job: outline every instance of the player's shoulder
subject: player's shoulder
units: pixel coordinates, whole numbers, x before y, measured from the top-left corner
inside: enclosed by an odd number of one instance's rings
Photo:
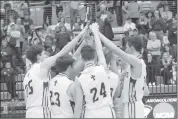
[[[115,72],[110,71],[110,76],[114,78],[118,78],[118,74],[114,73]]]
[[[94,68],[95,71],[105,71],[105,67],[102,65],[96,65]]]

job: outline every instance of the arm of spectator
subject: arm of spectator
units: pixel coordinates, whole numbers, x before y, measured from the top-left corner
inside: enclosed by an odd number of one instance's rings
[[[127,8],[128,10],[128,5],[126,5],[122,7],[122,9],[124,12],[128,14]]]
[[[149,51],[153,51],[153,48],[150,42],[148,40],[147,47],[148,52]]]
[[[166,33],[167,29],[168,28],[166,23],[164,22],[162,18],[159,19],[162,26],[163,32]]]
[[[161,46],[161,44],[160,40],[157,40],[156,44],[153,45],[155,46],[151,47],[155,50],[159,50]]]

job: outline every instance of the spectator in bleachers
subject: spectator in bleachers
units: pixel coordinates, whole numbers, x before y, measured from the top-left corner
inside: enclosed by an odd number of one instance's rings
[[[136,0],[132,0],[124,6],[123,5],[122,9],[127,15],[127,17],[130,17],[133,23],[137,23],[136,22],[139,18],[140,9],[140,5],[138,4]]]
[[[59,23],[57,23],[57,26],[62,27],[60,26],[65,26],[68,31],[71,31],[71,25],[67,23],[64,16],[62,17],[61,18]]]
[[[149,26],[149,29],[151,29],[151,20],[154,16],[154,14],[151,10],[149,11],[148,11],[146,15]]]
[[[152,59],[152,54],[148,53],[147,56],[146,67],[147,65],[147,83],[150,85],[155,85],[155,81],[156,83],[155,79],[156,73],[155,74],[156,69],[155,71],[155,66],[156,62]]]
[[[49,21],[49,25],[52,25],[52,1],[46,0],[45,0],[44,4],[45,4],[43,18],[43,23],[46,23],[47,21],[47,17]]]
[[[42,45],[43,44],[43,40],[42,39],[39,35],[37,30],[33,30],[31,34],[31,36],[30,36],[28,41],[30,46],[35,44],[39,44]]]
[[[20,6],[19,4],[19,9],[18,13],[21,19],[23,20],[24,19],[24,15],[27,14],[31,14],[29,12],[29,8],[27,7],[29,7],[27,3],[25,1],[21,1]]]
[[[30,31],[31,27],[33,24],[33,20],[31,19],[30,18],[29,14],[25,14],[24,16],[24,20],[22,22],[24,26],[25,30],[25,33],[28,33]]]
[[[154,16],[151,20],[151,26],[152,30],[156,33],[157,37],[161,42],[162,44],[163,36],[163,31],[165,34],[166,30],[166,27],[167,29],[166,25],[163,20],[160,16],[160,14],[158,10],[155,10],[154,12]]]
[[[72,29],[75,21],[77,17],[79,14],[79,4],[82,2],[78,1],[70,1],[69,5],[70,9],[70,17],[71,23],[70,21],[71,27],[70,29]]]
[[[162,58],[162,62],[163,68],[161,72],[161,76],[163,77],[164,84],[166,85],[170,83],[173,77],[172,66],[172,60],[168,52],[164,52]]]
[[[58,15],[61,15],[59,14],[63,12],[63,5],[61,0],[57,1],[55,1],[56,9],[56,16],[59,17]]]
[[[0,23],[1,27],[1,39],[3,39],[6,35],[5,28],[5,24],[3,19],[1,19],[1,25]]]
[[[171,48],[171,52],[174,59],[177,60],[177,20],[174,19],[172,23],[172,27],[169,29],[168,34],[168,39],[170,43]]]
[[[161,51],[161,43],[159,39],[158,40],[155,32],[151,32],[149,34],[149,38],[151,39],[148,40],[147,47],[148,53],[152,54],[152,58],[155,62],[156,60],[157,68],[158,70],[160,66]],[[158,72],[159,74],[159,71]]]
[[[17,18],[15,26],[16,30],[19,31],[21,36],[20,41],[20,48],[22,53],[22,49],[25,38],[24,39],[25,31],[24,24],[23,26],[20,18]]]
[[[106,6],[103,4],[101,4],[100,7],[100,11],[96,13],[98,14],[96,14],[97,20],[97,24],[98,22],[100,32],[106,37],[111,40],[113,40],[114,36],[113,31],[111,25],[112,20],[113,22],[113,18],[111,12],[110,12],[106,10]]]
[[[136,29],[136,24],[132,22],[130,17],[128,17],[126,23],[125,21],[125,25],[123,27],[124,31],[127,31]]]
[[[168,18],[168,20],[172,19],[173,14],[171,13],[173,12],[169,11],[169,6],[168,5],[164,5],[164,10],[161,14],[162,18],[163,17],[166,15]]]
[[[11,8],[11,4],[10,3],[6,3],[5,5],[4,3],[5,15],[5,23],[7,26],[10,22],[10,17],[11,15],[12,19],[16,20],[19,16],[17,12]]]
[[[140,13],[140,17],[137,22],[136,25],[136,26],[138,30],[139,35],[140,34],[144,34],[144,35],[148,32],[149,26],[148,20],[146,18],[144,13]]]
[[[13,100],[18,99],[18,95],[16,93],[16,89],[15,76],[16,74],[14,70],[11,66],[11,63],[10,62],[6,62],[5,67],[1,72],[1,73],[3,76],[6,83],[7,90],[11,95],[11,99]]]
[[[60,33],[58,33],[58,35],[56,37],[56,47],[60,49],[61,50],[67,43],[71,41],[69,33],[68,34],[67,30],[65,26],[61,26],[60,29]]]
[[[76,31],[81,31],[83,28],[84,27],[82,21],[81,22],[81,17],[79,15],[76,19],[75,24],[74,22],[73,30]]]
[[[6,62],[11,62],[12,60],[12,53],[11,49],[8,45],[7,39],[6,41],[5,38],[2,42],[1,53],[1,60],[4,65],[5,65]]]

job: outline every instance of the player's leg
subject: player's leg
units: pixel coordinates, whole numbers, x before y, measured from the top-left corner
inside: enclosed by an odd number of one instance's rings
[[[98,109],[92,110],[88,110],[83,113],[83,118],[116,118],[116,116],[113,108],[112,108],[108,106],[109,107],[105,107]]]
[[[129,118],[130,111],[129,110],[129,104],[128,103],[124,103],[123,108],[123,118]]]
[[[144,118],[144,105],[142,101],[137,101],[139,102],[135,102],[135,118]]]

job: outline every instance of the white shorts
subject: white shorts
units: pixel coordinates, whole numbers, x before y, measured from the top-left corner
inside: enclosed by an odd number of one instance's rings
[[[83,115],[82,117],[85,118],[115,118],[116,117],[115,114],[114,109],[112,107],[106,106],[108,107],[105,107],[93,110],[84,110]]]
[[[122,118],[144,118],[144,105],[142,101],[136,101],[138,102],[128,103],[124,103],[123,114],[124,117]]]
[[[34,107],[27,109],[26,114],[26,118],[51,118],[51,112],[49,108],[47,107]]]
[[[54,118],[73,118],[73,116],[68,116],[60,114],[62,115],[55,115],[53,113],[51,117]]]

